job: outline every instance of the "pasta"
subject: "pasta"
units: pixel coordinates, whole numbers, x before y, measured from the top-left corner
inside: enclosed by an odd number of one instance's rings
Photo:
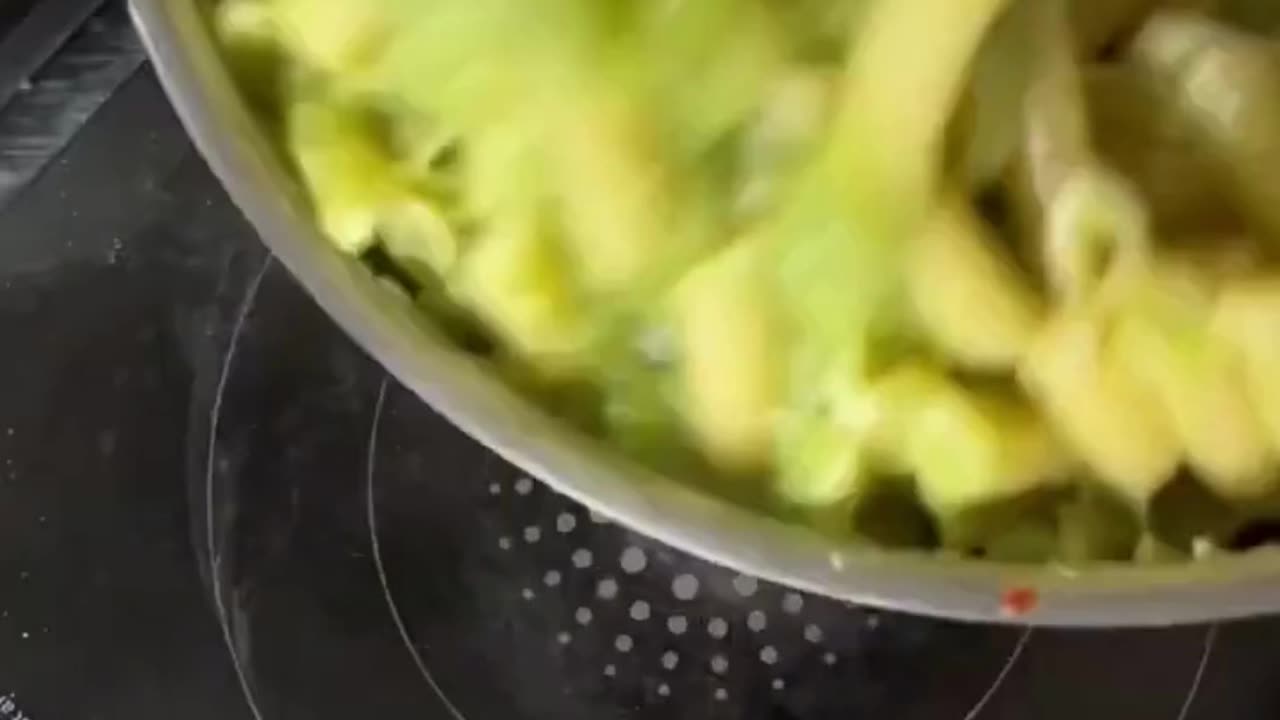
[[[1011,371],[1023,355],[1040,322],[1041,310],[1040,301],[1032,288],[1000,251],[980,219],[963,201],[953,200],[941,203],[914,244],[907,271],[909,295],[923,332],[941,352],[963,368],[991,371]]]
[[[684,391],[691,427],[701,438],[711,460],[728,471],[750,471],[766,466],[772,451],[772,413],[777,406],[782,377],[775,349],[781,340],[768,297],[757,292],[764,270],[758,241],[746,240],[729,248],[691,273],[677,290],[677,324],[683,350]]]
[[[1127,367],[1117,361],[1115,350],[1109,343],[1105,320],[1068,308],[1049,321],[1025,356],[1020,372],[1022,381],[1034,398],[1044,407],[1066,442],[1096,480],[1140,509],[1144,508],[1172,477],[1181,458],[1181,447],[1155,399],[1145,391]]]
[[[1264,429],[1251,406],[1242,378],[1240,356],[1221,344],[1207,342],[1212,298],[1200,277],[1188,268],[1167,265],[1154,268],[1147,283],[1118,321],[1113,337],[1120,359],[1158,401],[1185,452],[1187,461],[1220,496],[1233,499],[1252,499],[1270,492],[1277,478],[1273,454]]]
[[[1249,397],[1253,398],[1253,406],[1270,434],[1272,447],[1280,447],[1280,283],[1263,279],[1247,278],[1235,281],[1224,290],[1210,320],[1210,331],[1212,340],[1226,343],[1239,353]]]
[[[1274,131],[1280,114],[1280,55],[1268,40],[1240,32],[1193,14],[1166,12],[1153,17],[1134,42],[1134,58],[1167,85],[1188,117],[1199,127],[1206,142],[1226,165],[1242,210],[1268,235],[1280,234],[1280,139]]]
[[[488,360],[514,384],[640,461],[829,532],[1016,561],[1158,560],[1234,543],[1240,529],[1280,507],[1280,83],[1280,12],[1267,0],[601,0],[333,0],[322,10],[303,0],[220,0],[212,18],[236,77],[293,164],[323,232],[338,250],[393,276],[425,311],[466,325],[492,339]]]

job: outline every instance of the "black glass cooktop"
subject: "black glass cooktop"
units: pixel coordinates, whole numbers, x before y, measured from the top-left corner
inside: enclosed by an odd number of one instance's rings
[[[609,523],[544,489],[460,434],[392,380],[340,333],[262,247],[193,150],[146,65],[121,5],[97,0],[0,1],[0,106],[0,720],[523,719],[723,718],[761,720],[1108,718],[1166,720],[1280,717],[1280,621],[1163,630],[1076,632],[968,626],[866,610],[792,592],[714,567]]]

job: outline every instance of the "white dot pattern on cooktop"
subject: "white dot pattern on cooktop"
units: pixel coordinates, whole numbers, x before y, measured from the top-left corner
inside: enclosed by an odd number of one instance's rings
[[[625,549],[622,554],[620,560],[620,564],[624,572],[630,575],[635,575],[641,573],[647,567],[648,561],[645,552],[641,549],[633,546]]]
[[[619,587],[617,581],[610,577],[606,577],[598,582],[596,591],[597,597],[602,600],[614,600],[617,596],[619,592]]]
[[[672,592],[676,599],[687,601],[693,600],[697,595],[699,590],[700,584],[696,576],[687,573],[676,576],[672,582]]]
[[[547,631],[547,646],[559,662],[579,662],[620,693],[643,693],[650,703],[712,703],[708,717],[739,717],[748,703],[758,702],[763,690],[785,705],[789,699],[811,697],[816,690],[842,687],[850,670],[868,660],[861,650],[888,620],[875,612],[796,592],[683,557],[679,553],[617,527],[604,518],[553,495],[527,477],[488,488],[488,495],[511,508],[511,521],[494,530],[500,557],[507,557],[526,574],[514,585],[525,606],[559,622]],[[1018,661],[1031,635],[1027,629],[965,720],[977,720]],[[1183,708],[1184,717],[1193,702],[1208,655],[1207,649]]]
[[[503,510],[496,523],[491,513],[479,520],[487,541],[476,546],[485,549],[506,608],[513,613],[504,626],[542,640],[533,649],[547,653],[546,662],[563,677],[592,677],[582,692],[611,694],[630,707],[647,709],[634,717],[664,719],[663,708],[669,706],[672,720],[693,708],[707,718],[762,718],[769,707],[789,708],[821,696],[836,696],[884,659],[890,667],[905,667],[893,654],[906,651],[912,659],[911,643],[925,643],[932,626],[892,614],[885,615],[802,593],[697,561],[608,522],[589,522],[590,514],[534,484],[522,492],[513,481],[502,482],[494,495],[483,482],[474,493]],[[966,720],[981,720],[1000,713],[984,712],[1009,678],[1017,683],[1016,669],[1033,633],[1027,629],[973,693],[971,708],[954,716]],[[1212,651],[1212,634],[1196,658],[1195,675],[1176,720],[1195,716],[1196,700]],[[799,713],[786,717],[877,717],[882,715]],[[540,543],[523,542],[527,528],[540,529]],[[496,539],[505,537],[513,544],[504,551]],[[992,655],[981,653],[984,666]]]
[[[710,668],[712,672],[718,675],[723,675],[727,673],[729,669],[729,660],[723,655],[717,654],[712,657],[710,663]]]
[[[550,614],[549,647],[560,649],[561,661],[590,663],[607,682],[643,689],[652,702],[710,700],[727,709],[751,696],[753,685],[772,693],[784,693],[801,686],[818,671],[835,672],[839,659],[836,648],[828,646],[833,608],[863,632],[874,631],[879,618],[831,601],[815,600],[747,575],[691,562],[664,546],[615,526],[604,517],[571,504],[522,475],[509,481],[487,484],[487,494],[508,511],[510,524],[495,530],[498,550],[520,568],[533,570],[515,590],[528,606],[544,613],[559,607],[559,620]],[[825,606],[823,615],[814,613],[819,602]]]
[[[643,622],[648,620],[651,615],[651,609],[649,604],[642,600],[637,600],[632,605],[630,611],[630,615],[632,619],[638,622]]]
[[[688,629],[688,619],[682,616],[677,615],[669,618],[667,623],[668,629],[672,635],[680,636],[685,634]]]
[[[755,595],[759,589],[759,581],[754,577],[743,575],[738,575],[732,581],[735,589],[740,596],[744,598],[749,598]]]
[[[664,669],[669,670],[674,670],[678,667],[680,658],[678,653],[674,651],[665,651],[661,658],[661,664]]]
[[[567,534],[572,532],[577,526],[577,520],[572,514],[565,512],[557,516],[556,527],[557,531],[562,534]]]

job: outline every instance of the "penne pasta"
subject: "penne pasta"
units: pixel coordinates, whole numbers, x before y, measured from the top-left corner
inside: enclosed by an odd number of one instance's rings
[[[499,0],[331,0],[212,0],[214,27],[234,77],[285,154],[328,242],[401,291],[454,338],[483,340],[487,367],[555,414],[652,469],[828,534],[1016,562],[1162,561],[1226,546],[1235,515],[1271,517],[1280,493],[1280,10],[1260,0]]]

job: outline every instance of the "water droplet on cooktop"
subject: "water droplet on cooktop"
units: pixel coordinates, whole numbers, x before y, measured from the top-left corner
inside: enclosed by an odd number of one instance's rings
[[[661,657],[660,662],[663,668],[669,671],[672,671],[676,669],[679,663],[679,655],[674,651],[666,651]]]
[[[760,651],[760,660],[767,665],[773,665],[777,663],[779,659],[779,655],[777,649],[772,646],[765,646]]]
[[[805,626],[804,633],[805,639],[814,644],[822,642],[824,635],[823,631],[819,626],[812,624]]]
[[[500,549],[505,550],[510,550],[513,544],[511,538],[503,536],[498,539],[498,545]]]
[[[622,653],[628,653],[634,648],[634,640],[628,635],[622,634],[615,639],[615,646],[618,651]]]
[[[715,700],[723,702],[728,700],[728,693],[726,689],[722,688],[717,688],[714,693]]]
[[[557,637],[558,642],[562,645],[570,645],[572,638],[569,632],[560,632]]]
[[[625,549],[620,558],[620,565],[625,572],[632,575],[641,573],[647,567],[647,558],[645,552],[641,549],[633,546]]]
[[[593,621],[593,613],[590,608],[584,607],[579,607],[575,613],[575,619],[580,625],[587,626]]]
[[[606,578],[597,583],[597,596],[604,600],[612,600],[618,595],[619,589],[617,581],[611,578]]]
[[[700,585],[699,580],[694,576],[690,574],[681,574],[675,578],[672,584],[672,591],[675,597],[680,600],[687,601],[693,600],[697,596]]]
[[[744,598],[749,598],[753,596],[757,593],[759,586],[758,580],[754,577],[743,575],[737,575],[732,582],[734,588],[739,595]]]
[[[556,520],[556,530],[562,534],[566,534],[571,533],[576,527],[577,523],[576,516],[566,512],[560,514]]]
[[[615,665],[609,664],[604,667],[603,672],[604,675],[610,677],[614,677],[617,671]]]
[[[709,635],[715,639],[722,639],[726,637],[728,633],[728,624],[723,618],[713,618],[708,623],[707,630]]]
[[[668,697],[670,694],[670,687],[665,683],[661,683],[657,688],[657,692],[660,696],[664,697]]]
[[[784,680],[780,678],[775,678],[772,682],[772,688],[775,690],[780,691],[784,689],[786,684]]]
[[[723,675],[728,671],[729,665],[728,659],[722,655],[716,655],[711,658],[710,664],[710,668],[712,672],[718,675]]]
[[[574,551],[571,557],[571,561],[574,566],[579,569],[585,569],[591,566],[593,562],[593,555],[591,551],[585,548],[581,548]]]
[[[534,481],[528,477],[521,477],[515,482],[514,487],[515,491],[520,495],[528,495],[532,492],[534,485]]]
[[[873,613],[867,615],[864,622],[867,628],[873,630],[877,629],[881,622],[880,615]]]
[[[835,654],[831,652],[828,652],[824,654],[822,659],[824,663],[829,666],[836,664],[837,658]]]
[[[524,529],[523,534],[524,539],[527,543],[532,544],[539,542],[542,534],[540,528],[536,526],[529,526]]]
[[[762,611],[756,610],[749,613],[747,619],[747,624],[749,629],[754,632],[762,632],[767,628],[768,624],[767,615]]]
[[[548,570],[544,576],[544,583],[549,587],[556,587],[561,583],[562,579],[561,573],[556,570]]]
[[[630,609],[630,617],[637,622],[642,622],[648,620],[651,615],[651,610],[650,605],[646,602],[642,600],[633,603]]]
[[[785,595],[782,602],[782,607],[783,611],[789,614],[796,615],[803,611],[804,605],[804,600],[802,596],[796,593],[792,592]]]
[[[492,495],[500,495],[502,489],[500,483],[494,482],[489,485],[489,493]]]
[[[688,622],[686,618],[679,615],[669,617],[667,623],[668,629],[672,634],[677,636],[685,634],[688,629]]]
[[[535,592],[529,588],[524,588],[522,591],[522,597],[528,601],[532,601],[536,596]]]

